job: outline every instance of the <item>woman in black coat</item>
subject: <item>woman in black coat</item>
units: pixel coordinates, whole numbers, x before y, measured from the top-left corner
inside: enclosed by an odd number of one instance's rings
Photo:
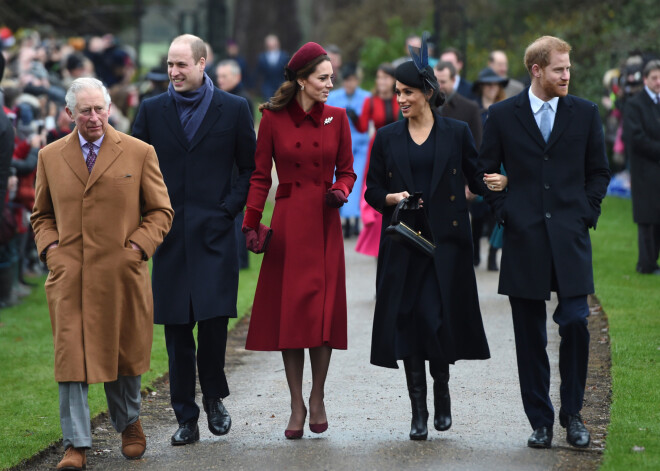
[[[377,297],[372,338],[371,362],[379,366],[397,368],[397,360],[403,360],[412,408],[411,440],[425,440],[427,436],[426,376],[425,361],[429,359],[431,375],[434,379],[435,428],[440,431],[449,429],[452,423],[448,385],[449,365],[460,359],[486,359],[490,356],[479,307],[475,275],[472,262],[473,252],[471,232],[464,186],[466,179],[473,193],[482,193],[486,189],[476,175],[477,152],[467,124],[439,116],[435,109],[442,101],[432,69],[418,61],[401,64],[396,71],[396,93],[404,119],[381,128],[376,135],[367,178],[366,201],[384,215],[377,270]],[[400,200],[420,191],[436,246],[433,257],[419,253],[391,239],[385,233],[395,207]]]

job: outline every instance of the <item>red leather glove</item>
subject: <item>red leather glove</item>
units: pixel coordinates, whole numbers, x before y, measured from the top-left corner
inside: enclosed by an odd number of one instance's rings
[[[272,229],[260,223],[258,229],[256,230],[250,227],[243,227],[242,231],[245,235],[247,249],[256,254],[265,253],[267,249],[272,233]]]
[[[330,188],[325,196],[325,203],[329,206],[333,208],[339,208],[345,204],[348,200],[341,189],[334,189]]]

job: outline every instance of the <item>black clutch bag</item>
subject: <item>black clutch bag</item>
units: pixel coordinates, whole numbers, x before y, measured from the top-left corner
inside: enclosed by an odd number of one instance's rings
[[[430,257],[434,256],[435,245],[426,214],[423,208],[419,207],[418,199],[420,195],[416,194],[415,196],[403,199],[396,206],[393,213],[390,224],[385,230],[385,234],[394,240],[412,249]],[[408,212],[414,220],[414,227],[401,220],[402,211]]]

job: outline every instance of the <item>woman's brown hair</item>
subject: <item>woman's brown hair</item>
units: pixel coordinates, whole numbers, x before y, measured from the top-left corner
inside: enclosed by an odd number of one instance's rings
[[[324,61],[330,61],[329,57],[326,55],[320,55],[298,70],[295,79],[283,82],[274,95],[267,102],[260,104],[258,108],[262,113],[264,109],[274,111],[278,111],[286,107],[296,95],[299,88],[298,87],[297,79],[307,79],[316,69],[317,65]]]

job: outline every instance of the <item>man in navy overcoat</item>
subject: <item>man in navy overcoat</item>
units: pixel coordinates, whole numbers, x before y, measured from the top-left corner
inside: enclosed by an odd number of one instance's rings
[[[487,192],[486,197],[499,221],[505,226],[499,289],[499,293],[509,296],[512,310],[521,393],[525,411],[534,431],[528,441],[529,447],[550,448],[552,439],[554,411],[549,395],[550,369],[546,348],[546,301],[553,290],[557,292],[558,304],[552,319],[558,324],[561,338],[559,357],[561,407],[559,415],[561,425],[567,429],[567,440],[572,446],[587,447],[591,438],[580,416],[584,394],[588,362],[589,344],[587,295],[594,292],[589,228],[595,228],[610,177],[599,113],[595,104],[568,94],[570,75],[569,45],[560,39],[544,35],[526,49],[525,63],[532,80],[531,87],[518,95],[490,107],[479,156],[481,172],[498,173],[502,163],[509,179],[507,192]]]
[[[164,324],[169,363],[171,401],[180,428],[172,437],[172,445],[184,445],[199,440],[198,419],[200,411],[195,401],[195,369],[197,365],[209,430],[220,436],[229,431],[231,420],[222,402],[229,393],[224,367],[228,319],[237,315],[238,264],[234,218],[243,210],[253,169],[256,143],[253,121],[246,100],[216,89],[205,72],[206,48],[202,40],[192,35],[183,35],[174,39],[168,53],[169,88],[167,92],[147,100],[140,106],[133,129],[134,136],[155,146],[175,214],[172,229],[153,258],[154,323]],[[193,335],[195,323],[198,327],[197,350]],[[238,167],[238,176],[232,179],[232,167]]]

